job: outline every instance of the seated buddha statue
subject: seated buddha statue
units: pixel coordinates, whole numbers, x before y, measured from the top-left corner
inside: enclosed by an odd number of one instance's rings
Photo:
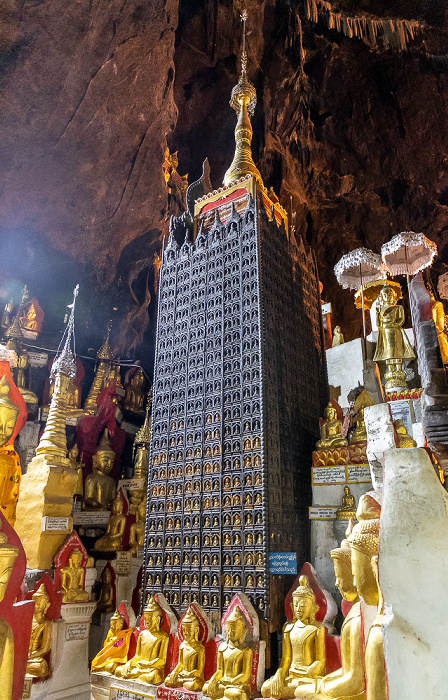
[[[316,450],[330,449],[347,446],[348,442],[347,439],[342,436],[342,421],[337,418],[337,411],[330,401],[324,412],[325,419],[323,421],[320,428],[321,438],[316,444]]]
[[[82,551],[78,548],[74,548],[71,552],[67,566],[61,568],[60,573],[61,588],[63,594],[62,603],[73,602],[86,602],[89,598],[89,594],[84,588],[85,571],[82,565]]]
[[[110,627],[105,640],[103,647],[100,651],[94,658],[91,665],[91,672],[101,672],[109,674],[113,674],[118,665],[126,662],[130,643],[130,638],[134,629],[123,629],[125,621],[123,615],[117,610],[110,620]]]
[[[33,617],[26,672],[30,676],[38,678],[44,678],[50,675],[48,664],[44,657],[51,650],[52,632],[52,622],[46,618],[46,613],[50,605],[50,599],[43,583],[32,596],[35,605]]]
[[[115,497],[116,489],[115,482],[110,473],[113,467],[115,458],[115,453],[110,446],[107,427],[106,428],[97,448],[96,452],[93,456],[92,461],[93,472],[87,476],[84,486],[84,503],[86,508],[90,510],[108,510]]]
[[[101,587],[99,597],[97,603],[97,608],[100,612],[109,613],[114,610],[114,589],[112,573],[110,569],[106,565],[101,575]]]
[[[146,502],[144,499],[138,506],[135,523],[133,523],[130,529],[129,542],[131,553],[133,557],[138,557],[141,550],[144,545],[146,512]]]
[[[281,665],[277,672],[261,686],[262,697],[285,698],[300,697],[301,684],[311,683],[317,676],[322,675],[325,665],[325,631],[323,625],[314,618],[319,607],[316,603],[314,592],[308,584],[307,576],[300,576],[299,585],[292,595],[293,620],[284,625],[282,635],[283,643]]]
[[[407,432],[407,430],[402,420],[398,419],[394,421],[394,427],[397,435],[398,441],[398,448],[412,448],[417,446],[416,442]]]
[[[341,506],[337,509],[336,514],[336,520],[348,520],[351,518],[356,518],[356,505],[354,496],[351,493],[349,486],[345,484],[344,489],[344,494],[342,500]]]
[[[363,442],[367,440],[367,433],[364,418],[364,407],[361,407],[356,415],[356,425],[351,435],[350,440],[350,444],[355,444]]]
[[[315,683],[300,686],[296,695],[302,700],[365,700],[365,691],[362,652],[362,629],[361,612],[358,593],[353,581],[353,576],[351,564],[351,550],[348,540],[343,540],[341,547],[331,551],[336,579],[336,586],[339,590],[343,599],[353,603],[342,625],[340,638],[341,668],[325,676],[320,685],[317,694],[315,688]]]
[[[126,517],[123,513],[123,501],[119,492],[113,501],[111,513],[107,527],[106,533],[95,542],[94,549],[102,552],[115,551],[122,549],[122,541],[126,523]]]
[[[204,684],[205,651],[204,646],[200,640],[200,626],[199,621],[191,605],[180,622],[183,639],[179,649],[179,656],[177,665],[165,680],[164,685],[170,687],[182,687],[194,691],[201,691]]]
[[[219,645],[217,659],[217,670],[210,679],[203,685],[203,695],[214,700],[225,698],[229,700],[250,700],[250,681],[252,657],[252,648],[244,645],[247,629],[246,621],[242,612],[236,605],[225,624],[225,641]]]
[[[117,667],[114,674],[120,678],[137,680],[144,682],[158,685],[164,681],[169,639],[169,635],[164,631],[160,629],[163,616],[162,609],[151,595],[144,611],[145,629],[140,632],[134,657],[125,664]]]
[[[143,371],[140,367],[133,375],[130,380],[126,385],[125,390],[125,395],[124,406],[125,410],[136,413],[142,413],[144,409],[145,394],[144,390],[145,378]]]

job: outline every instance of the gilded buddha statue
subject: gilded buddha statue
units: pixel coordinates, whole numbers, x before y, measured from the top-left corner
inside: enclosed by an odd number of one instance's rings
[[[13,402],[10,396],[10,384],[4,375],[0,381],[0,502],[2,506],[2,512],[13,527],[16,519],[16,509],[21,478],[21,468],[19,459],[13,445],[6,445],[11,440],[15,430],[20,411],[19,407]]]
[[[347,439],[342,436],[342,421],[338,419],[336,409],[330,401],[325,409],[324,414],[325,418],[321,424],[320,432],[321,436],[320,440],[316,444],[316,450],[333,449],[333,448],[344,447],[348,445]]]
[[[50,599],[43,583],[31,597],[35,604],[32,625],[26,673],[32,677],[43,678],[50,676],[50,670],[47,662],[44,656],[51,650],[52,632],[52,622],[46,618],[47,611],[50,606]]]
[[[92,461],[93,472],[86,477],[84,488],[84,501],[86,509],[95,510],[106,510],[110,508],[111,504],[115,497],[116,491],[115,480],[109,475],[114,465],[115,453],[111,448],[108,433],[108,429],[106,428],[100,441],[96,452],[93,456]]]
[[[336,520],[349,520],[356,517],[356,505],[354,496],[351,493],[349,486],[345,484],[344,489],[344,494],[342,500],[341,506],[337,509],[336,514]]]
[[[130,638],[134,629],[123,629],[125,622],[124,616],[117,610],[112,616],[110,620],[110,627],[105,640],[103,647],[100,651],[94,658],[91,665],[91,672],[100,672],[113,675],[118,665],[126,662],[129,649]]]
[[[136,517],[136,521],[132,525],[130,529],[129,541],[130,551],[133,557],[138,557],[144,545],[146,512],[146,501],[142,501],[138,507]]]
[[[379,518],[367,518],[361,520],[355,527],[349,539],[351,550],[351,558],[354,581],[359,594],[367,605],[373,605],[378,606],[378,615],[368,634],[364,654],[365,675],[366,683],[366,698],[377,700],[387,700],[387,682],[385,668],[383,642],[381,627],[382,606],[378,582],[377,562],[380,524]]]
[[[412,448],[417,446],[417,442],[407,433],[407,430],[402,420],[398,419],[394,421],[394,426],[396,433],[398,441],[398,448]]]
[[[325,630],[322,624],[315,619],[315,615],[319,608],[313,591],[308,584],[307,576],[300,576],[299,585],[292,595],[293,620],[284,625],[282,635],[283,643],[281,665],[277,672],[262,685],[261,691],[262,697],[285,698],[300,697],[301,684],[312,683],[317,676],[322,675],[325,667]]]
[[[81,497],[83,496],[83,470],[84,464],[82,463],[82,459],[83,458],[79,459],[79,449],[76,443],[68,450],[68,459],[70,460],[70,464],[71,468],[78,472],[78,479],[74,495]]]
[[[125,395],[124,406],[125,410],[135,413],[142,413],[144,409],[145,391],[144,392],[145,377],[142,368],[138,368],[125,387]]]
[[[332,347],[335,347],[344,344],[344,337],[341,331],[341,329],[339,325],[335,326],[332,341]]]
[[[74,548],[71,552],[67,566],[61,568],[60,573],[61,588],[63,594],[62,603],[75,602],[86,602],[89,598],[89,594],[84,588],[85,571],[82,565],[82,551],[78,548]]]
[[[122,541],[126,523],[126,517],[123,513],[123,501],[119,492],[117,494],[112,504],[111,513],[107,527],[106,533],[95,542],[94,547],[95,550],[105,552],[122,550]]]
[[[0,617],[0,700],[9,700],[12,696],[12,689],[14,665],[14,637],[10,626],[7,621]],[[18,556],[19,552],[17,547],[8,543],[7,537],[4,533],[0,532],[0,602],[4,599],[10,578],[12,574],[14,564]]]
[[[448,364],[448,338],[446,332],[446,317],[442,301],[437,301],[432,293],[430,292],[432,312],[432,316],[436,329],[443,365]]]
[[[401,388],[407,388],[405,373],[403,369],[404,361],[414,359],[415,355],[403,327],[405,319],[404,308],[397,304],[398,295],[393,288],[385,285],[378,296],[377,307],[378,338],[373,361],[386,363],[385,386],[386,390]]]
[[[353,603],[342,625],[340,638],[341,668],[325,676],[316,692],[314,683],[301,686],[298,693],[299,700],[365,700],[365,690],[362,651],[362,627],[361,612],[358,593],[354,583],[351,562],[351,551],[348,539],[344,540],[339,548],[335,549],[330,552],[335,570],[336,586],[339,590],[343,599]],[[348,537],[351,528],[347,530]]]
[[[368,441],[367,440],[367,434],[364,417],[364,411],[366,407],[371,406],[375,404],[374,400],[366,390],[363,390],[356,399],[354,403],[353,408],[355,415],[355,427],[350,436],[350,444],[354,445]]]
[[[177,665],[165,680],[164,685],[170,687],[182,687],[194,691],[201,691],[204,684],[205,651],[204,646],[200,640],[200,626],[199,621],[192,607],[190,606],[181,621],[181,627],[183,639],[179,649],[179,656]]]
[[[124,665],[119,665],[115,671],[115,675],[120,678],[137,680],[144,682],[158,685],[164,681],[168,647],[169,635],[164,631],[160,629],[163,616],[163,610],[151,595],[144,611],[145,629],[140,632],[134,657]]]
[[[26,403],[29,404],[34,405],[38,404],[38,399],[37,395],[26,387],[25,370],[28,369],[29,363],[29,354],[25,348],[21,348],[18,353],[17,376],[16,384]]]
[[[111,613],[114,609],[114,593],[113,576],[110,569],[107,565],[103,570],[100,578],[101,582],[101,587],[99,597],[97,603],[97,609],[103,613]]]
[[[252,649],[243,643],[247,634],[247,627],[245,618],[239,606],[235,607],[225,623],[225,641],[219,645],[217,659],[217,670],[210,679],[203,685],[203,695],[214,700],[222,698],[229,700],[250,700],[250,680],[252,656]]]

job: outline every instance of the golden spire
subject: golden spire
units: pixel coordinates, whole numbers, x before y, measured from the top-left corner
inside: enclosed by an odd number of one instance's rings
[[[46,455],[58,460],[59,465],[70,466],[67,456],[66,423],[68,390],[71,379],[76,376],[76,367],[73,353],[70,346],[72,341],[74,346],[74,317],[75,303],[79,288],[78,284],[74,291],[73,303],[70,305],[71,311],[65,334],[66,334],[64,346],[60,354],[56,356],[52,364],[51,375],[55,383],[47,420],[44,432],[36,450],[36,455]]]
[[[135,437],[134,445],[141,444],[150,444],[151,429],[150,418],[152,403],[152,388],[148,395],[145,418],[143,426],[139,429]]]
[[[235,140],[236,144],[234,158],[224,177],[224,185],[228,187],[244,176],[251,174],[262,182],[261,176],[252,158],[251,143],[253,133],[250,118],[253,114],[256,104],[256,90],[246,76],[247,58],[245,47],[245,40],[247,13],[244,9],[240,17],[243,23],[243,48],[241,60],[241,74],[238,83],[233,89],[231,95],[230,105],[239,116],[235,130]]]

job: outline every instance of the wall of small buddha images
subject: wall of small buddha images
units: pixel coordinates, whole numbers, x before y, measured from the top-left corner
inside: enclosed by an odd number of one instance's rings
[[[64,7],[54,0],[38,5],[9,3],[2,11],[1,76],[0,88],[2,141],[0,231],[9,235],[0,262],[7,275],[25,281],[46,308],[47,325],[53,317],[55,332],[61,329],[60,303],[80,281],[78,348],[99,347],[112,300],[119,316],[115,328],[123,353],[146,335],[148,353],[154,342],[155,276],[147,271],[167,229],[168,196],[161,169],[165,144],[179,151],[179,172],[196,180],[204,157],[209,156],[213,186],[219,186],[233,148],[234,113],[228,106],[229,92],[237,80],[241,2],[209,0],[108,3],[93,7],[86,0]],[[349,292],[340,291],[331,269],[340,255],[361,244],[378,251],[380,244],[400,230],[422,230],[439,245],[438,272],[448,263],[444,235],[448,222],[447,126],[445,117],[448,45],[443,2],[419,3],[365,1],[360,5],[344,0],[337,7],[351,16],[363,10],[378,18],[391,17],[417,21],[421,27],[403,51],[329,30],[323,15],[317,24],[307,19],[306,4],[300,0],[248,0],[249,73],[257,89],[258,103],[254,117],[254,157],[268,188],[273,185],[287,211],[297,211],[295,225],[315,247],[325,298],[333,300],[334,324],[339,323],[348,339],[360,333],[360,319]]]

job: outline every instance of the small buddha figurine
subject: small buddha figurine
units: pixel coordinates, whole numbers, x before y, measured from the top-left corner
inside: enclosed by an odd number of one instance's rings
[[[123,629],[125,621],[124,616],[117,610],[110,620],[110,627],[105,640],[103,647],[93,660],[91,666],[91,672],[101,672],[109,674],[114,674],[115,670],[119,664],[126,662],[131,636],[134,629]]]
[[[408,434],[405,426],[402,420],[398,419],[394,421],[394,427],[397,435],[399,448],[412,448],[417,446],[416,441]]]
[[[70,465],[78,474],[78,479],[74,495],[82,497],[83,495],[83,467],[82,458],[78,462],[79,453],[79,449],[76,443],[68,450],[68,457],[70,461]]]
[[[142,501],[138,507],[136,517],[136,521],[132,525],[130,529],[129,542],[131,553],[133,557],[138,557],[141,550],[144,545],[146,512],[146,501]]]
[[[114,465],[115,454],[110,446],[108,434],[108,429],[106,428],[96,451],[92,459],[93,472],[86,477],[84,488],[84,502],[86,507],[91,510],[108,510],[115,497],[116,491],[115,480],[109,475]]]
[[[344,489],[344,494],[342,500],[341,506],[337,509],[336,514],[336,520],[348,520],[356,518],[356,505],[354,496],[351,493],[349,486],[345,484]]]
[[[446,319],[443,304],[441,301],[437,301],[432,293],[430,293],[433,320],[435,325],[443,364],[448,364],[448,338],[446,334]]]
[[[52,632],[52,622],[46,618],[46,613],[50,605],[50,599],[43,583],[32,596],[35,605],[33,617],[26,673],[30,676],[37,678],[44,678],[50,675],[48,664],[44,657],[51,650]]]
[[[32,298],[32,299],[22,304],[18,313],[20,325],[22,329],[34,332],[38,334],[41,330],[44,314],[36,298]]]
[[[145,378],[142,368],[138,368],[128,383],[125,388],[125,395],[124,406],[125,410],[136,413],[142,413],[144,404],[145,396],[144,388]]]
[[[205,650],[204,646],[200,640],[200,626],[199,621],[191,605],[180,622],[183,639],[179,649],[179,654],[178,663],[171,673],[165,679],[164,685],[170,687],[182,687],[194,691],[201,691],[204,684]]]
[[[301,576],[299,580],[299,587],[292,593],[293,620],[284,625],[282,635],[283,641],[281,665],[275,675],[263,683],[261,693],[263,697],[290,698],[296,695],[299,699],[301,685],[312,682],[317,676],[322,675],[325,665],[325,631],[323,625],[314,618],[318,608],[314,593],[308,584],[307,576]]]
[[[332,347],[335,347],[344,344],[344,337],[341,331],[341,329],[339,325],[335,326],[332,341]]]
[[[36,394],[30,390],[26,388],[25,371],[29,365],[29,355],[25,348],[21,348],[18,353],[17,376],[16,384],[26,403],[35,405],[38,404],[38,398]]]
[[[229,700],[250,700],[250,680],[252,657],[252,649],[244,644],[247,631],[246,621],[241,610],[237,604],[227,619],[225,625],[225,641],[219,645],[217,659],[217,670],[210,679],[203,685],[203,695],[214,700],[222,698]]]
[[[136,680],[157,685],[164,681],[168,647],[169,635],[164,631],[160,629],[163,616],[162,609],[151,595],[144,611],[145,629],[139,633],[135,656],[125,664],[117,667],[114,673],[117,677]]]
[[[316,450],[333,449],[333,448],[344,447],[348,445],[347,439],[342,436],[342,421],[337,418],[337,411],[333,404],[330,401],[324,412],[325,419],[322,421],[320,429],[321,439],[316,444]]]
[[[375,404],[374,400],[366,390],[363,390],[355,400],[353,408],[354,409],[356,425],[351,434],[350,441],[350,445],[361,443],[367,441],[367,433],[364,418],[364,408]]]
[[[99,597],[97,603],[97,609],[103,613],[111,613],[114,609],[114,589],[112,573],[110,569],[106,565],[101,575],[101,587]]]
[[[414,359],[415,355],[405,332],[402,327],[405,320],[404,308],[397,304],[398,295],[392,287],[385,285],[378,296],[377,309],[378,339],[373,361],[386,363],[385,386],[386,390],[401,388],[407,388],[405,372],[403,370],[404,361]]]
[[[82,551],[78,548],[74,548],[71,552],[67,566],[61,568],[60,573],[61,588],[63,594],[62,603],[75,602],[86,602],[89,598],[89,593],[84,590],[84,585],[85,571],[82,565]]]
[[[122,550],[122,540],[126,523],[126,517],[123,513],[123,501],[120,494],[118,492],[112,504],[111,513],[107,527],[106,533],[95,542],[94,547],[95,550],[105,552]]]

